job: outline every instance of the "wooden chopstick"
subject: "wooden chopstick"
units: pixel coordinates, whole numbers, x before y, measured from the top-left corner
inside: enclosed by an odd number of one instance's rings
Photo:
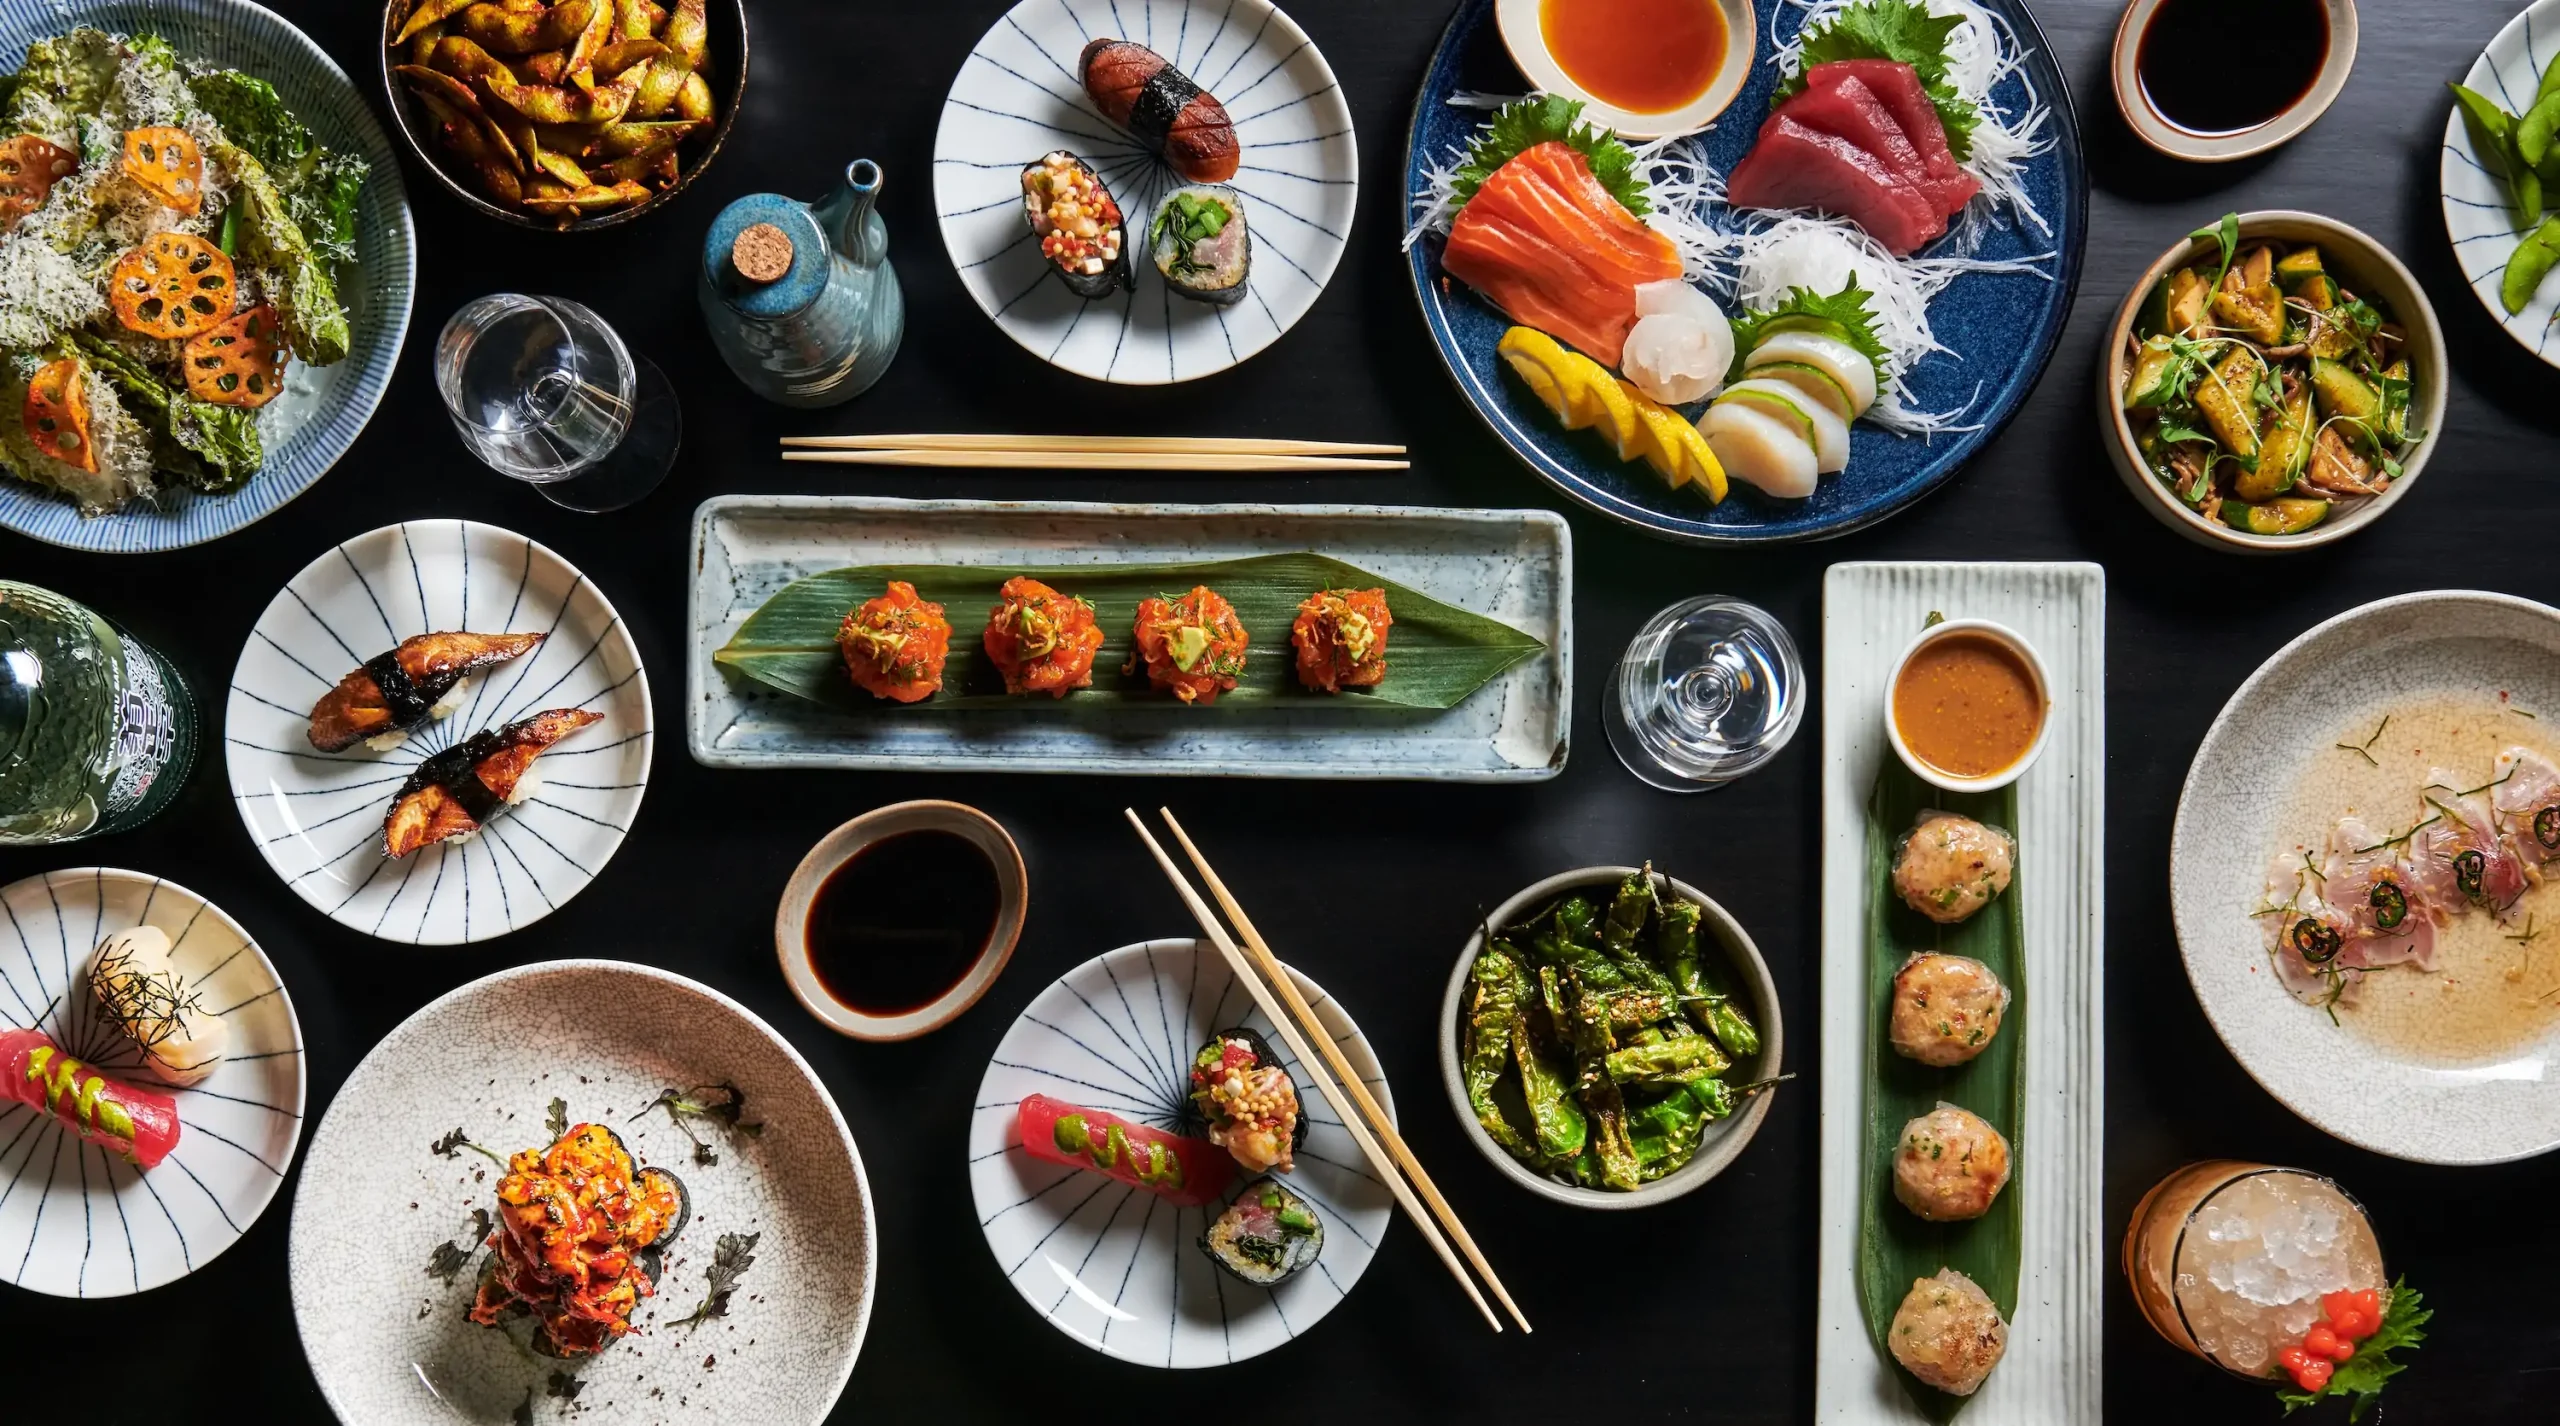
[[[1308,1030],[1328,1066],[1356,1102],[1359,1110],[1493,1294],[1526,1334],[1534,1331],[1472,1238],[1353,1067],[1349,1063],[1241,907],[1170,810],[1159,807],[1160,816],[1187,853],[1202,880],[1227,915],[1269,981],[1301,1026]]]
[[[1195,454],[1166,452],[898,449],[793,449],[782,451],[784,461],[847,464],[950,468],[1260,472],[1323,471],[1380,471],[1409,469],[1410,462],[1402,459],[1367,459],[1333,456],[1206,452]]]
[[[1283,439],[1162,436],[1093,436],[960,433],[782,436],[782,446],[826,449],[1140,453],[1262,455],[1400,456],[1408,453],[1403,445]]]
[[[1324,1098],[1331,1104],[1378,1176],[1422,1232],[1488,1323],[1498,1334],[1504,1328],[1427,1212],[1353,1109],[1322,1060],[1318,1059],[1288,1012],[1276,1002],[1260,976],[1133,809],[1123,811],[1212,942]]]

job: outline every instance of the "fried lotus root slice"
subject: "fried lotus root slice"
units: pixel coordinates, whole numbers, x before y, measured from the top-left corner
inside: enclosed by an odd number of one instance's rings
[[[233,315],[237,276],[230,258],[209,242],[193,235],[170,232],[156,235],[120,257],[110,277],[110,302],[120,321],[130,330],[162,339],[185,339],[204,333]]]
[[[185,343],[181,364],[188,389],[196,397],[211,404],[255,409],[273,400],[282,390],[287,356],[281,344],[278,316],[272,307],[264,304],[239,314]]]
[[[20,220],[43,206],[56,182],[76,171],[79,162],[76,153],[33,134],[24,134],[0,143],[0,231],[12,227]]]
[[[194,216],[201,207],[203,192],[203,160],[194,138],[184,130],[176,127],[158,126],[133,129],[124,134],[122,167],[125,174],[176,212]]]
[[[93,475],[99,470],[91,432],[91,417],[85,394],[83,364],[75,357],[67,357],[42,367],[29,382],[23,416],[27,436],[42,454]]]

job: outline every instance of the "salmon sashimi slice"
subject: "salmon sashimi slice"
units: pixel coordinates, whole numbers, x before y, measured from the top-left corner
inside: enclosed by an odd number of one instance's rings
[[[482,634],[455,631],[423,634],[409,638],[346,675],[312,707],[308,739],[318,751],[336,752],[370,737],[410,728],[435,716],[437,704],[467,675],[520,658],[544,641],[545,634]]]
[[[1896,120],[1945,198],[1941,210],[1950,218],[1981,189],[1978,179],[1963,171],[1952,154],[1941,117],[1909,64],[1880,59],[1852,59],[1816,65],[1804,73],[1808,90],[1823,89],[1851,77],[1862,83]]]
[[[575,708],[549,710],[499,729],[487,730],[423,761],[403,783],[384,824],[386,854],[396,860],[432,843],[479,829],[517,798],[519,787],[537,757],[560,739],[602,720],[603,714]]]
[[[1942,219],[1961,209],[1973,190],[1965,184],[1938,180],[1893,113],[1870,88],[1854,76],[1841,76],[1822,86],[1809,88],[1785,104],[1781,111],[1803,125],[1849,140],[1879,160],[1924,201],[1931,219]]]
[[[1578,150],[1551,141],[1523,151],[1489,177],[1458,215],[1441,258],[1445,271],[1474,288],[1517,322],[1548,332],[1614,368],[1621,359],[1624,339],[1635,320],[1634,288],[1642,283],[1679,278],[1685,269],[1671,240],[1643,224],[1601,186]]]
[[[1736,208],[1821,210],[1853,220],[1895,256],[1906,256],[1944,232],[1944,223],[1931,204],[1874,156],[1849,141],[1793,121],[1782,109],[1765,122],[1751,152],[1730,172],[1727,199]]]

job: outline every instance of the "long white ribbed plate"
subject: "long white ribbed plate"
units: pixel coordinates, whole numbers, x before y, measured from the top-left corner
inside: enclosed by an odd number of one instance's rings
[[[1346,506],[1200,505],[898,500],[888,498],[731,496],[706,501],[696,513],[687,707],[688,743],[697,762],[724,769],[785,767],[1497,782],[1545,780],[1561,772],[1567,753],[1572,662],[1571,530],[1553,512]],[[901,562],[986,566],[990,592],[1011,570],[1034,566],[1212,561],[1306,550],[1324,554],[1526,632],[1547,645],[1453,709],[1399,711],[1310,707],[1125,706],[1109,719],[1067,718],[1047,699],[939,717],[857,718],[723,673],[713,656],[757,608],[790,581],[831,569]],[[952,609],[956,638],[978,638],[979,610]],[[1256,638],[1285,655],[1286,638]]]
[[[1824,819],[1822,1024],[1847,1031],[1824,1036],[1816,1420],[1822,1423],[1924,1422],[1864,1325],[1855,1281],[1864,1103],[1865,952],[1869,919],[1865,805],[1890,751],[1881,721],[1893,663],[1932,612],[1996,620],[2022,633],[2038,650],[2052,679],[2054,725],[2045,753],[2019,782],[2019,877],[2027,955],[2026,1121],[2015,1143],[2014,1192],[2023,1193],[2023,1272],[2006,1356],[1960,1419],[1968,1426],[2053,1426],[2101,1419],[2103,1270],[2103,1162],[2104,572],[2094,563],[1842,563],[1827,570],[1824,607]]]

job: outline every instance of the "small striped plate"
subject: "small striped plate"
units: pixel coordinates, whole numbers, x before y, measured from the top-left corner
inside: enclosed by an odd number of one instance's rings
[[[146,1174],[103,1146],[83,1143],[54,1117],[14,1102],[0,1108],[0,1281],[55,1296],[93,1298],[137,1293],[188,1276],[236,1243],[273,1199],[300,1141],[305,1095],[303,1040],[291,1001],[265,954],[231,917],[191,891],[160,878],[131,871],[92,867],[54,871],[0,888],[0,1028],[41,1028],[67,1051],[119,1079],[164,1090],[176,1100],[181,1133],[170,1155]],[[136,1069],[140,1051],[99,1014],[85,986],[86,959],[104,937],[147,924],[169,935],[177,967],[227,1023],[229,1048],[224,1063],[197,1088],[167,1090]]]
[[[28,44],[86,25],[118,33],[159,34],[190,59],[251,74],[272,83],[286,104],[329,148],[358,155],[370,166],[358,208],[355,264],[336,273],[351,328],[350,356],[326,369],[294,364],[284,394],[261,414],[259,425],[267,456],[264,469],[241,490],[226,496],[172,493],[156,505],[140,501],[107,517],[85,518],[59,494],[0,476],[0,526],[48,543],[100,552],[150,552],[196,545],[246,527],[285,505],[321,478],[349,449],[367,424],[389,383],[406,334],[415,280],[414,232],[396,153],[354,83],[324,51],[293,25],[250,0],[0,0],[0,65],[15,71]]]
[[[224,726],[232,795],[258,849],[297,894],[341,924],[385,940],[453,945],[496,937],[538,921],[582,890],[618,849],[640,805],[654,741],[647,679],[628,631],[602,592],[559,555],[517,533],[469,521],[416,521],[380,528],[323,552],[288,583],[257,621],[234,672]],[[480,675],[452,717],[428,724],[390,751],[317,752],[308,741],[309,708],[345,674],[409,636],[454,630],[548,633],[535,652]],[[538,790],[474,835],[433,844],[398,862],[383,856],[383,820],[401,783],[423,759],[476,733],[548,710],[576,706],[606,715],[540,756]]]
[[[981,1083],[970,1124],[968,1166],[977,1215],[998,1265],[1036,1314],[1076,1339],[1113,1357],[1145,1365],[1178,1368],[1218,1366],[1262,1355],[1310,1329],[1357,1285],[1395,1212],[1389,1190],[1375,1178],[1354,1141],[1211,946],[1171,938],[1121,948],[1080,965],[1038,995],[1005,1034]],[[1040,1093],[1166,1130],[1184,1125],[1190,1058],[1212,1033],[1241,1025],[1261,1032],[1281,1051],[1312,1124],[1284,1183],[1323,1217],[1323,1254],[1313,1266],[1272,1290],[1245,1284],[1218,1269],[1196,1245],[1215,1213],[1205,1207],[1177,1208],[1114,1179],[1033,1159],[1020,1146],[1015,1120],[1021,1099]],[[1396,1109],[1374,1052],[1345,1009],[1304,974],[1291,969],[1297,986],[1392,1120]]]
[[[2504,181],[2489,170],[2473,145],[2459,104],[2451,104],[2439,163],[2442,212],[2451,244],[2468,286],[2492,317],[2508,334],[2547,364],[2560,366],[2560,342],[2554,342],[2555,326],[2560,326],[2560,282],[2547,281],[2520,313],[2506,313],[2499,293],[2506,269],[2524,239]],[[2544,68],[2560,62],[2560,0],[2540,0],[2511,18],[2465,73],[2464,84],[2520,118],[2533,106]]]
[[[1264,0],[1022,0],[987,32],[962,65],[943,109],[934,150],[935,201],[945,244],[967,290],[1007,335],[1054,366],[1114,384],[1166,384],[1212,375],[1252,357],[1292,327],[1314,305],[1342,255],[1356,209],[1359,157],[1350,112],[1337,80],[1315,45],[1289,16]],[[1143,234],[1159,202],[1184,180],[1101,115],[1084,92],[1076,64],[1082,48],[1095,37],[1120,37],[1155,49],[1227,107],[1243,154],[1231,185],[1242,195],[1253,249],[1248,294],[1235,306],[1213,307],[1174,296],[1143,255]],[[1139,272],[1136,288],[1088,303],[1055,279],[1024,221],[1019,172],[1044,154],[1063,147],[1092,163],[1123,209]]]

